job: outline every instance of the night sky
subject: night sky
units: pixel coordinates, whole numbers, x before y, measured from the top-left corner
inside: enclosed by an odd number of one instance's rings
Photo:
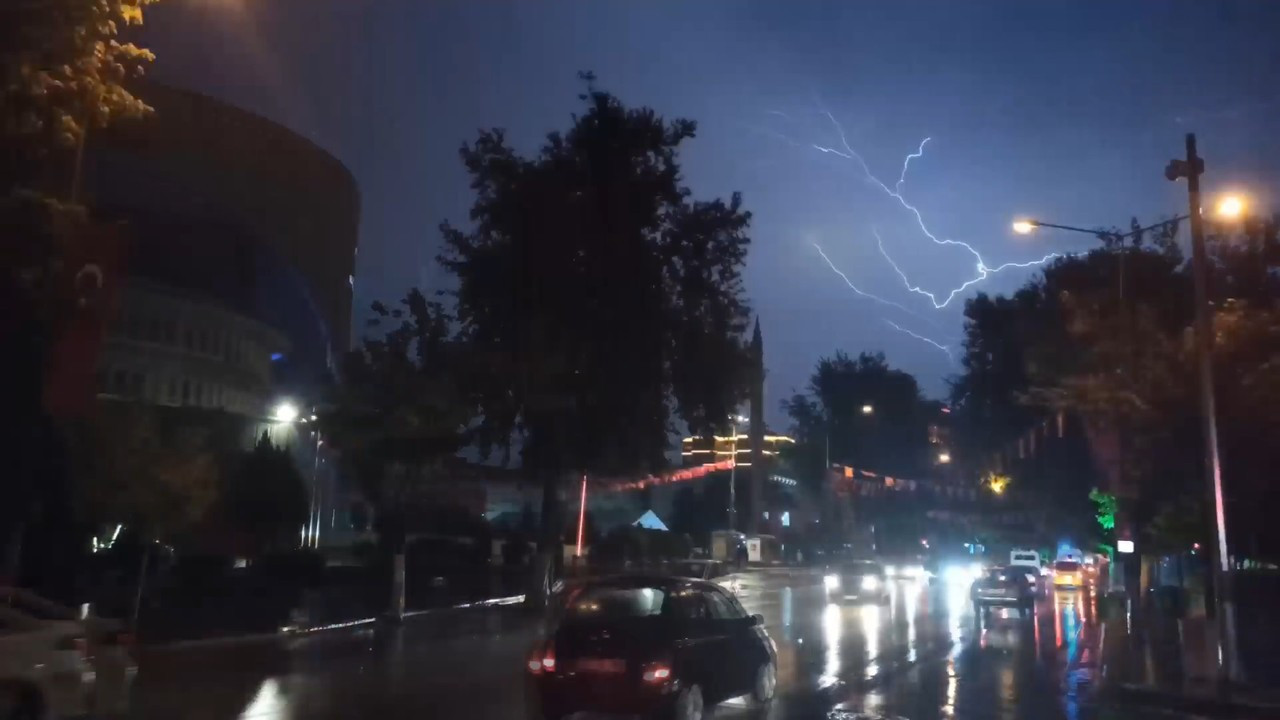
[[[699,134],[682,155],[687,181],[699,198],[742,191],[754,219],[746,282],[766,340],[768,419],[785,428],[779,401],[804,385],[816,359],[837,349],[883,351],[891,363],[917,375],[926,394],[941,397],[957,362],[963,300],[978,291],[1009,292],[1035,271],[1009,267],[966,289],[940,310],[922,292],[912,292],[877,248],[875,232],[912,285],[944,302],[951,290],[978,276],[976,258],[962,246],[935,244],[892,192],[906,159],[928,137],[923,156],[912,159],[901,193],[936,239],[968,242],[991,267],[1089,248],[1090,238],[1045,232],[1029,238],[1011,235],[1008,224],[1016,215],[1090,227],[1152,220],[1186,211],[1185,189],[1163,179],[1163,167],[1182,150],[1184,132],[1196,131],[1207,166],[1205,190],[1243,189],[1263,208],[1276,210],[1280,177],[1280,2],[1114,2],[790,2],[512,2],[417,0],[167,0],[149,14],[144,40],[159,55],[152,76],[216,96],[276,120],[320,143],[350,167],[359,182],[363,208],[356,282],[356,318],[375,299],[396,299],[412,284],[434,291],[447,281],[434,264],[442,218],[464,223],[471,198],[456,150],[482,126],[505,127],[517,147],[531,152],[548,130],[565,128],[578,105],[578,70],[590,70],[624,102],[699,121]],[[857,152],[886,189],[873,184],[856,160],[816,148]],[[882,300],[862,298],[821,258],[815,242],[858,289]],[[906,330],[949,348],[945,351],[907,334]]]

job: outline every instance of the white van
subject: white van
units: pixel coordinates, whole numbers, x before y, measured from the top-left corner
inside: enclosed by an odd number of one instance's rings
[[[1018,566],[1029,567],[1038,573],[1041,566],[1040,556],[1035,550],[1023,549],[1013,549],[1010,554],[1009,566]]]
[[[1010,567],[1022,569],[1033,590],[1037,592],[1040,590],[1041,568],[1040,556],[1035,550],[1027,549],[1013,549],[1010,554]]]

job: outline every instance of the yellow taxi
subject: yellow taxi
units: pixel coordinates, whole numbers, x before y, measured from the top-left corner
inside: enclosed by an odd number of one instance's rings
[[[1085,583],[1084,569],[1081,563],[1073,560],[1059,560],[1053,564],[1053,585],[1055,589],[1072,589],[1084,587]]]

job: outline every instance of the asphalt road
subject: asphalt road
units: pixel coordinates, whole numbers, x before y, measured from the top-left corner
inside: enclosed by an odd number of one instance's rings
[[[896,583],[888,605],[838,605],[826,603],[820,586],[791,586],[786,578],[756,579],[741,595],[748,611],[762,614],[779,650],[778,698],[768,709],[750,708],[740,701],[730,701],[717,709],[716,718],[852,718],[859,717],[1048,719],[1096,717],[1087,699],[1097,679],[1097,627],[1088,593],[1052,593],[1039,601],[1034,619],[996,617],[979,627],[969,606],[966,585]],[[290,640],[144,652],[133,697],[133,717],[161,720],[384,718],[521,718],[523,661],[539,629],[510,608],[453,610],[409,621],[403,628],[358,628]]]

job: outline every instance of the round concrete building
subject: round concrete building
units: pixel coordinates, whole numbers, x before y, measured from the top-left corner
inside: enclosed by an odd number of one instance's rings
[[[352,288],[359,220],[359,197],[353,176],[337,159],[312,142],[274,122],[200,94],[148,83],[135,90],[156,111],[143,121],[119,123],[108,131],[89,135],[82,169],[81,198],[99,217],[122,221],[126,236],[125,285],[118,319],[110,329],[99,367],[99,392],[167,405],[193,405],[261,418],[280,394],[307,395],[332,372],[350,345]]]

